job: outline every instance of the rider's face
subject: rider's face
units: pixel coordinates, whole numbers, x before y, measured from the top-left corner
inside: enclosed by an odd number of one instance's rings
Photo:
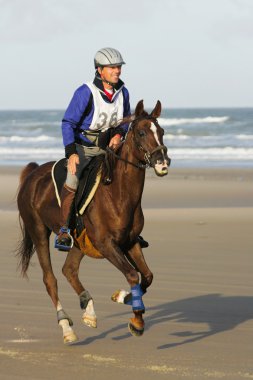
[[[102,68],[99,67],[98,70],[101,76],[102,80],[104,80],[113,84],[117,84],[119,80],[119,78],[121,74],[121,66],[109,67],[111,66],[106,66]]]

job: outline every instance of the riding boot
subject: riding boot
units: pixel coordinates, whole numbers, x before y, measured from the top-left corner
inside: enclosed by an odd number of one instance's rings
[[[141,248],[145,248],[149,247],[149,243],[145,240],[144,239],[142,236],[138,236],[138,241],[141,247]]]
[[[55,243],[55,247],[61,250],[67,251],[71,249],[73,245],[73,239],[71,235],[70,236],[70,231],[68,227],[71,211],[72,206],[74,199],[76,190],[72,189],[65,184],[62,188],[60,198],[61,198],[60,221],[60,225],[61,227],[57,236],[56,235]]]

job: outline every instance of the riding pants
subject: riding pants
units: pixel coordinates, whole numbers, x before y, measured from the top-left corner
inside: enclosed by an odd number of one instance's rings
[[[104,152],[101,148],[94,146],[96,147],[89,147],[77,144],[76,143],[76,147],[77,153],[79,157],[79,164],[77,165],[77,169],[75,174],[71,174],[69,170],[67,172],[67,176],[65,184],[70,188],[74,190],[77,190],[78,185],[81,174],[84,168],[88,165],[90,161],[93,157],[104,153]]]

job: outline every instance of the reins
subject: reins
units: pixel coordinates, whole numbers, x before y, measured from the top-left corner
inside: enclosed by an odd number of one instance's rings
[[[141,169],[145,169],[149,167],[151,167],[147,164],[138,163],[136,164],[128,160],[123,158],[112,150],[111,148],[107,147],[106,150],[107,152],[119,160],[120,160],[137,168]],[[108,157],[106,154],[105,159],[108,163]]]
[[[150,167],[150,165],[140,163],[136,164],[128,160],[123,158],[112,150],[112,149],[108,147],[106,148],[105,157],[105,163],[107,174],[104,178],[103,182],[105,185],[109,185],[112,181],[112,170],[111,166],[109,162],[109,155],[113,156],[114,157],[118,160],[122,161],[135,167],[138,169],[140,169],[145,170],[145,169]]]
[[[140,162],[136,163],[135,163],[124,158],[123,158],[113,150],[112,149],[108,147],[106,148],[105,159],[105,163],[107,170],[108,175],[107,176],[105,180],[106,185],[107,184],[111,183],[112,179],[111,178],[111,169],[109,161],[109,154],[117,159],[135,167],[136,168],[144,170],[149,168],[152,167],[151,158],[154,153],[158,151],[162,151],[167,152],[167,147],[164,145],[160,145],[158,146],[150,152],[148,150],[144,149],[142,145],[138,143],[134,134],[133,136],[135,145],[139,150],[144,152],[144,156],[145,164]],[[142,118],[139,118],[134,120],[131,124],[128,130],[133,129],[133,123],[140,120]],[[157,121],[150,117],[145,116],[144,119],[152,119],[152,120],[156,125]],[[124,143],[122,141],[121,145]]]

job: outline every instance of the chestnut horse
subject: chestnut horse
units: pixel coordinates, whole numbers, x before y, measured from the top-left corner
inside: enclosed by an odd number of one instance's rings
[[[163,143],[163,130],[156,121],[161,112],[161,104],[159,100],[150,115],[144,109],[142,100],[137,104],[134,115],[129,118],[130,126],[125,141],[122,145],[120,155],[111,152],[110,154],[116,156],[112,170],[113,180],[108,186],[100,182],[95,195],[82,216],[87,235],[89,240],[102,257],[108,260],[123,273],[131,289],[130,293],[122,290],[115,293],[112,298],[116,302],[132,305],[134,316],[130,321],[128,326],[131,333],[136,336],[142,335],[144,330],[143,314],[145,310],[142,297],[146,290],[151,284],[153,276],[145,261],[138,239],[145,223],[141,206],[141,201],[145,177],[145,167],[152,167],[158,176],[163,176],[167,174],[170,161],[167,155],[167,150]],[[64,310],[58,297],[57,280],[53,272],[50,256],[49,245],[50,234],[59,232],[60,209],[55,193],[51,172],[54,162],[49,162],[40,166],[35,163],[29,163],[23,170],[20,177],[20,186],[17,198],[22,234],[22,239],[17,250],[22,274],[26,275],[32,255],[36,250],[43,273],[43,281],[56,309],[58,321],[63,331],[64,343],[76,342],[77,338],[72,328],[73,322]],[[62,271],[80,299],[80,305],[83,312],[82,319],[84,323],[90,327],[96,327],[97,321],[92,298],[89,293],[83,286],[78,277],[79,266],[85,252],[76,241],[73,247],[68,253]]]

